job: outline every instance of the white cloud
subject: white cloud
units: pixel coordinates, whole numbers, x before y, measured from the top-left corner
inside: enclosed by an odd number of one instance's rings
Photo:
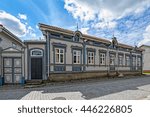
[[[88,32],[89,28],[87,27],[85,28],[81,28],[80,31],[84,34],[88,34]]]
[[[74,18],[81,22],[81,27],[85,27],[89,30],[84,32],[94,33],[91,35],[97,35],[101,37],[110,38],[113,34],[114,33],[118,40],[118,41],[131,45],[137,44],[140,39],[145,38],[137,45],[145,43],[150,43],[150,31],[146,31],[148,30],[148,28],[142,36],[143,30],[143,29],[148,23],[148,15],[145,15],[146,11],[150,6],[150,0],[93,0],[64,0],[65,5],[64,6],[65,9],[70,13],[71,13]]]
[[[83,2],[84,1],[74,0],[65,0],[65,4],[64,8],[68,10],[68,12],[72,13],[73,17],[77,19],[78,18],[81,20],[88,21],[89,20],[93,20],[95,17],[95,9],[91,8],[93,7],[88,6],[88,4],[79,4]]]
[[[19,13],[18,15],[19,19],[27,20],[27,16],[25,14],[21,14]]]
[[[18,36],[22,36],[26,34],[27,31],[26,26],[26,25],[21,22],[18,18],[4,11],[0,11],[0,23],[4,25],[4,26],[10,30]]]
[[[94,29],[98,29],[109,28],[107,29],[112,28],[116,28],[114,27],[118,24],[116,23],[118,22],[112,21],[108,22],[99,22],[95,23],[92,27],[96,28]]]
[[[36,29],[39,29],[38,25],[36,25]]]
[[[1,10],[0,13],[0,24],[4,25],[4,27],[5,27],[17,36],[20,37],[30,36],[29,37],[31,36],[32,38],[32,36],[35,37],[35,33],[34,33],[35,31],[33,30],[31,26],[29,26],[27,22],[23,23],[22,23],[20,19],[6,12]]]
[[[101,22],[109,22],[109,23],[111,27],[115,27],[115,23],[116,24],[114,20],[117,19],[121,18],[129,14],[130,13],[138,13],[142,12],[146,8],[149,6],[150,6],[149,1],[150,3],[150,0],[136,0],[136,2],[133,0],[123,0],[125,1],[119,0],[114,0],[116,1],[110,0],[93,0],[95,1],[89,0],[64,0],[65,4],[64,8],[70,13],[72,14],[75,19],[79,18],[80,20],[85,22],[86,21],[90,21],[90,20],[98,22],[97,26],[104,27],[104,24],[100,23]]]
[[[143,33],[143,38],[138,44],[138,46],[143,45],[150,45],[150,25],[148,25],[145,30],[144,35]]]

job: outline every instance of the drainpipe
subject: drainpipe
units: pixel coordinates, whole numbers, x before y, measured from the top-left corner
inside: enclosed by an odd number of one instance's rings
[[[107,60],[106,58],[107,62],[106,60],[107,70],[107,76],[109,76],[110,63],[110,59],[109,50],[107,46],[107,51],[106,56]]]
[[[141,66],[141,74],[143,74],[143,62],[144,64],[143,59],[143,52],[141,52],[141,64],[140,62]]]
[[[119,58],[118,53],[118,48],[117,48],[116,61],[117,66],[116,64],[117,68],[117,76],[119,72],[119,61],[118,56]]]
[[[25,82],[25,48],[23,47],[21,47],[21,64],[22,68],[20,69],[22,69],[22,73],[21,84],[24,84]],[[24,58],[23,56],[24,54]],[[24,69],[24,70],[23,71],[23,69]]]
[[[130,52],[130,71],[132,71],[132,52]]]
[[[83,40],[83,71],[86,71],[86,41],[88,40]]]
[[[46,38],[47,42],[46,40],[47,44],[47,65],[48,63],[47,67],[47,71],[48,69],[47,74],[48,72],[47,76],[49,79],[49,73],[50,67],[49,69],[50,61],[50,51],[49,42],[50,44],[49,37],[49,33],[47,32]]]

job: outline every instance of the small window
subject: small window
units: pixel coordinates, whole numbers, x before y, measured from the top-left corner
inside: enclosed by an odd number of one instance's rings
[[[64,35],[63,38],[70,40],[73,38],[70,36]]]
[[[79,42],[80,36],[79,34],[76,34],[74,38],[74,41]]]
[[[88,64],[94,64],[94,52],[88,52]]]
[[[106,54],[104,53],[100,53],[100,65],[105,65],[106,63]]]
[[[30,53],[32,57],[39,57],[43,56],[43,51],[39,49],[35,49],[31,50],[31,53]]]
[[[51,36],[56,37],[60,37],[60,34],[56,33],[51,33]]]
[[[55,48],[55,62],[59,64],[63,64],[64,62],[64,49],[60,48]]]
[[[77,50],[73,50],[73,63],[76,64],[80,64],[81,62],[80,63],[81,57],[81,51]]]

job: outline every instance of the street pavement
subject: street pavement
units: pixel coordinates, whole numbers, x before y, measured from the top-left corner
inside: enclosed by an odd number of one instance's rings
[[[150,100],[150,76],[138,76],[136,77],[128,77],[122,78],[114,78],[101,80],[99,79],[81,80],[68,82],[54,83],[50,83],[45,85],[45,86],[34,88],[24,88],[24,86],[17,85],[5,86],[1,86],[0,89],[0,99],[3,100]]]

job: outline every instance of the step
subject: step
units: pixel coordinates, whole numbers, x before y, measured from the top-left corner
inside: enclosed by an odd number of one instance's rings
[[[46,85],[44,84],[33,84],[35,85],[30,84],[32,85],[26,84],[25,83],[24,88],[33,88],[42,87]]]
[[[42,80],[27,80],[26,83],[26,85],[38,85],[42,84]]]

